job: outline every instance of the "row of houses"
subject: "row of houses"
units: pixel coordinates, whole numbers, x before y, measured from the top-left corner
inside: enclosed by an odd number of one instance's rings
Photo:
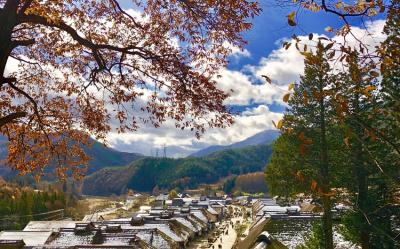
[[[275,199],[269,198],[263,198],[255,200],[252,203],[252,210],[253,218],[254,220],[258,220],[263,217],[270,217],[272,218],[277,217],[281,217],[291,215],[296,215],[300,213],[301,207],[297,205],[285,206],[281,206],[277,203]]]
[[[95,220],[85,221],[32,221],[21,231],[4,231],[0,233],[0,248],[15,249],[29,248],[42,249],[67,248],[122,248],[177,249],[186,248],[193,239],[208,233],[215,227],[215,223],[221,220],[226,212],[226,208],[223,203],[213,202],[209,200],[186,203],[182,204],[181,201],[175,200],[175,204],[168,207],[143,208],[128,218],[109,220],[105,220],[97,216]]]

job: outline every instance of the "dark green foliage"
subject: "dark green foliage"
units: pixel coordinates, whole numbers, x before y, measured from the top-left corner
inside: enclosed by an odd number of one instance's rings
[[[0,187],[0,230],[9,229],[21,229],[31,220],[53,219],[62,218],[59,214],[55,214],[59,216],[55,218],[54,214],[48,215],[42,214],[51,211],[66,208],[68,200],[64,194],[65,193],[53,191],[54,192],[36,191],[27,187],[22,188],[15,185],[8,184]]]
[[[396,195],[399,191],[400,173],[399,166],[400,142],[399,138],[400,114],[400,64],[398,50],[400,44],[399,33],[399,0],[391,1],[396,7],[390,9],[385,32],[388,36],[387,41],[382,44],[382,82],[369,76],[378,73],[369,71],[376,66],[370,62],[365,62],[357,51],[349,52],[342,72],[338,73],[330,69],[323,54],[318,50],[316,55],[305,54],[305,73],[299,84],[294,87],[294,92],[289,102],[290,108],[286,114],[283,123],[284,134],[276,141],[271,161],[267,169],[267,181],[272,193],[289,197],[299,193],[306,193],[321,197],[325,213],[330,212],[331,204],[330,196],[352,204],[352,211],[347,213],[343,221],[344,227],[342,231],[348,239],[364,248],[398,248],[394,238],[399,235],[395,231],[394,219],[398,219],[400,210]],[[311,237],[306,248],[332,248],[331,238],[325,237],[325,245],[318,245],[316,237]],[[333,224],[327,218],[324,226],[325,230]],[[344,196],[334,195],[343,191]],[[329,194],[330,189],[335,190]]]
[[[217,152],[205,157],[195,158],[172,159],[168,158],[145,158],[134,162],[129,166],[125,167],[104,169],[91,175],[84,180],[83,192],[87,194],[97,195],[120,194],[125,192],[127,188],[139,191],[151,192],[156,185],[161,189],[168,189],[175,188],[179,189],[194,188],[203,183],[213,183],[224,177],[231,175],[238,175],[251,172],[262,171],[271,153],[271,147],[268,145],[258,145],[239,149]]]
[[[133,161],[138,159],[143,158],[143,155],[135,153],[121,152],[105,146],[102,144],[92,139],[93,146],[85,149],[85,151],[91,159],[88,169],[88,174],[92,173],[96,171],[105,167],[118,166],[125,166]]]
[[[291,180],[287,180],[288,177],[294,178],[300,183],[293,185],[281,185],[279,191],[272,187],[272,191],[281,192],[285,195],[289,195],[300,192],[298,186],[310,186],[301,188],[305,192],[312,193],[320,197],[322,202],[324,235],[326,239],[326,249],[333,249],[332,215],[331,211],[332,207],[332,188],[335,181],[333,172],[337,169],[334,155],[337,155],[336,145],[335,141],[338,137],[336,126],[334,124],[334,109],[331,104],[332,100],[329,90],[334,86],[336,78],[328,61],[327,50],[321,42],[318,42],[315,53],[305,53],[305,62],[304,74],[300,78],[300,82],[294,86],[294,92],[292,97],[289,101],[289,108],[285,114],[283,121],[284,126],[283,130],[287,134],[288,138],[282,145],[278,154],[274,154],[273,161],[275,172],[267,172],[267,178],[272,179],[275,187],[286,182],[290,184]],[[284,164],[275,161],[282,161],[280,153],[283,155]],[[286,175],[282,173],[288,168],[290,168]],[[280,179],[281,183],[277,183]],[[288,190],[284,190],[287,186]]]
[[[231,177],[226,180],[225,181],[223,185],[223,191],[228,194],[232,194],[233,190],[235,186],[236,177]]]
[[[369,189],[367,202],[364,208],[365,212],[361,212],[358,210],[353,210],[346,212],[341,221],[344,226],[341,230],[346,239],[355,243],[361,244],[360,237],[360,231],[369,230],[369,248],[376,249],[390,249],[399,248],[400,244],[395,238],[399,234],[394,230],[395,226],[400,224],[395,224],[395,219],[400,216],[400,208],[398,205],[389,203],[389,199],[384,198],[390,196],[389,190],[383,186],[378,187],[374,187]],[[356,197],[354,197],[353,203],[357,202]]]
[[[400,69],[399,48],[400,42],[399,35],[400,31],[399,14],[400,1],[396,0],[392,3],[384,31],[388,37],[382,45],[382,63],[381,68],[382,80],[376,88],[380,89],[378,93],[368,98],[359,97],[358,91],[351,91],[352,88],[364,89],[369,85],[378,83],[364,80],[365,76],[362,66],[366,67],[356,59],[352,59],[349,64],[349,80],[343,83],[344,87],[342,91],[350,101],[349,107],[352,113],[345,118],[346,127],[352,131],[349,141],[351,145],[349,149],[343,153],[342,157],[348,160],[347,164],[352,166],[352,176],[355,181],[343,181],[344,185],[351,193],[351,200],[354,205],[354,210],[347,213],[343,220],[344,226],[344,233],[348,239],[359,244],[364,248],[399,248],[394,239],[399,234],[394,231],[394,219],[398,219],[400,210],[396,202],[395,194],[399,188],[400,173],[399,168],[400,128]]]
[[[382,59],[383,63],[382,72],[383,77],[382,80],[382,97],[385,99],[384,104],[388,111],[388,115],[392,120],[387,120],[400,122],[400,52],[399,48],[400,44],[400,0],[392,0],[385,27],[384,32],[388,37],[382,45]],[[397,127],[396,131],[400,132],[399,127]]]
[[[305,244],[299,246],[295,248],[297,249],[318,249],[325,248],[324,242],[324,238],[323,227],[322,222],[318,221],[317,221],[313,223],[311,232],[309,236],[305,238]]]
[[[266,181],[272,196],[281,196],[285,198],[290,198],[300,192],[309,192],[310,190],[309,183],[311,178],[316,174],[314,170],[307,169],[300,163],[302,159],[299,152],[299,145],[295,136],[287,134],[284,134],[277,139],[273,145],[273,151],[270,162],[266,168]]]

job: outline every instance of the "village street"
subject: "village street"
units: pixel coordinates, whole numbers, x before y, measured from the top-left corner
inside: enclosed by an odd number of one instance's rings
[[[230,221],[224,221],[222,223],[222,227],[226,226],[225,232],[222,233],[212,245],[210,248],[214,248],[216,249],[220,248],[225,249],[231,249],[233,246],[235,242],[237,237],[237,233],[235,229],[234,230],[235,224],[242,224],[243,220],[243,216],[238,216],[240,217],[230,219]],[[233,225],[232,226],[230,222],[231,220]],[[221,245],[223,247],[218,247]]]
[[[237,232],[235,228],[243,224],[244,220],[241,212],[237,209],[236,217],[229,218],[220,222],[216,223],[216,227],[214,231],[210,233],[208,237],[201,240],[191,245],[190,248],[195,249],[205,248],[218,249],[229,249],[233,248],[233,246],[237,238]],[[220,234],[215,237],[215,241],[210,243],[208,240],[214,234]]]

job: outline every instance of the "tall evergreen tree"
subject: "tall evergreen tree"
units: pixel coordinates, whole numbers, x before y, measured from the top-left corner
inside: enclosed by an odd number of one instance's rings
[[[368,68],[372,65],[362,65],[360,62],[360,55],[356,50],[349,53],[347,61],[347,71],[338,83],[337,94],[335,99],[338,112],[337,113],[338,121],[342,121],[345,135],[343,153],[342,157],[346,157],[351,168],[352,176],[353,180],[342,184],[351,193],[355,193],[354,202],[355,213],[351,213],[352,221],[346,226],[352,226],[351,223],[357,223],[354,230],[356,242],[360,243],[363,249],[370,249],[371,231],[371,227],[367,216],[371,213],[374,206],[369,197],[370,176],[375,172],[373,163],[376,162],[376,155],[371,150],[370,144],[376,141],[370,141],[375,139],[374,135],[365,128],[363,124],[371,121],[376,105],[376,100],[372,92],[375,88],[376,80],[369,77]]]
[[[319,41],[315,53],[309,52],[304,52],[305,60],[305,68],[304,73],[299,84],[295,87],[295,91],[289,103],[290,108],[284,119],[283,123],[286,130],[290,133],[296,134],[299,146],[299,152],[301,156],[300,164],[302,164],[303,170],[298,173],[298,178],[302,179],[303,172],[307,172],[310,182],[311,190],[321,198],[323,210],[324,210],[323,223],[324,248],[329,249],[333,249],[332,208],[332,192],[331,187],[333,182],[331,173],[334,165],[330,156],[333,152],[332,147],[328,141],[336,139],[336,136],[331,129],[332,117],[332,109],[330,103],[330,93],[334,79],[331,73],[331,68],[328,62],[326,54],[326,47]]]
[[[397,134],[396,145],[400,144],[399,138],[400,130],[399,122],[400,124],[400,0],[392,0],[384,30],[384,32],[387,36],[386,40],[382,44],[381,51],[382,65],[381,70],[383,78],[382,79],[382,91],[381,91],[384,102],[387,109],[387,115],[390,119],[387,125],[393,125],[393,134]],[[397,122],[397,125],[392,124]]]

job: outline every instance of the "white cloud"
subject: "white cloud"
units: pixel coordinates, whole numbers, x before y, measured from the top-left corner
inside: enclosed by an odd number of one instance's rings
[[[250,108],[235,117],[235,123],[232,127],[225,129],[209,129],[199,141],[195,139],[192,132],[177,130],[172,121],[167,121],[161,128],[143,127],[134,133],[118,135],[114,133],[110,134],[109,140],[112,146],[120,150],[140,152],[146,154],[154,153],[157,146],[161,154],[163,145],[167,145],[167,155],[178,157],[187,155],[199,149],[212,145],[225,145],[240,141],[261,131],[273,128],[272,120],[276,121],[282,118],[282,114],[270,111],[267,105],[274,104],[282,104],[282,97],[286,91],[288,84],[299,80],[299,75],[303,73],[304,64],[303,58],[296,49],[293,44],[288,50],[280,47],[272,51],[267,57],[261,58],[258,64],[245,66],[242,71],[229,70],[225,68],[220,71],[221,78],[216,79],[219,87],[230,95],[225,104],[245,106],[252,104],[258,106]],[[369,32],[362,28],[354,27],[352,33],[372,49],[386,37],[382,33],[384,21],[376,21],[365,24]],[[250,53],[233,49],[232,52],[238,56],[250,56]],[[268,75],[273,81],[272,85],[265,82],[261,75]],[[356,44],[356,39],[348,35],[347,40],[348,44]],[[300,37],[303,43],[309,43],[307,36]],[[333,36],[334,41],[341,42],[342,38]]]
[[[282,97],[286,92],[288,84],[299,81],[301,75],[304,71],[304,58],[299,52],[293,44],[287,50],[282,47],[275,49],[266,57],[261,58],[257,65],[245,65],[242,71],[233,71],[226,69],[222,69],[220,73],[222,77],[217,80],[219,87],[230,95],[225,104],[236,105],[247,105],[251,103],[266,104],[277,103],[283,105]],[[367,22],[365,28],[353,27],[351,33],[346,38],[346,46],[358,46],[358,40],[362,41],[371,51],[381,42],[386,38],[382,32],[385,22],[384,20],[379,20],[372,22]],[[309,41],[308,36],[299,36],[301,50],[306,43],[309,49],[316,45],[316,41]],[[265,81],[261,75],[267,75],[273,80],[273,85],[259,83]],[[342,36],[335,36],[331,39],[338,43],[344,43]],[[289,39],[280,39],[280,43]],[[314,34],[314,38],[322,35]]]
[[[299,80],[299,75],[304,72],[304,59],[300,53],[296,50],[295,46],[291,46],[288,50],[281,48],[275,50],[267,57],[261,59],[258,65],[254,66],[249,65],[247,68],[257,79],[262,79],[262,75],[266,75],[270,77],[276,85],[281,86],[285,86],[292,82]]]
[[[121,134],[112,131],[107,138],[111,146],[119,150],[131,152],[138,152],[148,155],[155,154],[156,148],[161,152],[163,145],[167,146],[167,155],[177,157],[185,156],[209,145],[225,145],[240,141],[261,131],[268,129],[273,129],[272,120],[276,121],[282,118],[282,114],[271,111],[267,105],[276,104],[283,105],[282,96],[286,93],[287,85],[292,82],[299,80],[299,75],[303,73],[304,64],[303,58],[293,45],[287,50],[280,47],[272,51],[268,56],[261,58],[257,65],[246,65],[241,71],[230,70],[225,68],[220,71],[221,78],[216,79],[220,88],[226,92],[230,93],[230,97],[226,100],[226,104],[231,105],[247,106],[251,104],[259,106],[249,108],[235,117],[235,123],[232,127],[225,129],[209,129],[200,140],[195,139],[194,134],[189,131],[176,129],[173,121],[168,120],[159,128],[155,128],[149,125],[142,125],[136,132]],[[354,27],[352,33],[372,49],[386,37],[382,33],[384,21],[376,21],[365,24],[369,32],[362,28]],[[252,56],[248,50],[241,50],[236,47],[226,44],[232,51],[231,58],[238,59]],[[6,72],[14,72],[18,67],[16,60],[10,59],[8,63]],[[272,85],[265,82],[261,75],[268,75],[273,81]],[[141,12],[134,10],[127,11],[134,16],[140,18]],[[350,44],[356,44],[356,39],[349,35],[346,40]],[[138,99],[136,106],[142,104],[147,100],[144,96]],[[333,37],[334,41],[341,42],[342,37]],[[308,37],[300,37],[304,42],[308,42]],[[147,95],[146,89],[139,89]],[[178,47],[177,41],[171,41]],[[134,115],[143,115],[138,112]]]
[[[223,45],[226,48],[230,50],[230,55],[228,55],[232,58],[237,62],[241,59],[239,58],[247,57],[251,57],[251,53],[247,49],[243,49],[233,45],[232,44],[228,42],[224,42]]]
[[[213,144],[220,144],[224,145],[229,144],[243,140],[261,131],[269,129],[274,129],[272,122],[272,120],[276,121],[282,118],[282,114],[273,112],[269,110],[268,106],[264,105],[260,105],[253,108],[249,108],[243,112],[239,115],[235,117],[235,122],[233,126],[227,129],[222,130],[222,129],[208,131],[210,132],[205,135],[205,141],[213,141]]]
[[[272,104],[274,103],[283,104],[282,97],[286,91],[279,86],[256,82],[259,84],[255,84],[253,77],[242,72],[238,71],[234,71],[226,69],[222,69],[219,74],[221,77],[217,79],[218,87],[231,95],[226,101],[225,104],[232,105],[239,105],[244,106],[248,105],[252,103],[267,104]]]
[[[372,52],[376,46],[386,39],[386,35],[382,32],[385,24],[385,20],[377,20],[375,21],[370,21],[365,23],[365,27],[362,28],[358,27],[352,27],[352,31],[350,35],[349,33],[346,38],[346,42],[349,46],[358,48],[359,41],[362,41],[364,45],[366,45]],[[338,42],[343,43],[343,36],[335,36],[333,39]]]
[[[19,61],[13,58],[9,57],[6,65],[4,74],[7,78],[9,76],[13,73],[17,72],[19,67]]]
[[[155,128],[150,126],[138,128],[137,132],[125,134],[110,133],[108,140],[111,146],[119,150],[142,153],[148,155],[155,155],[157,149],[160,156],[165,145],[167,148],[167,156],[180,157],[186,156],[198,150],[211,145],[226,145],[243,140],[257,133],[267,129],[274,129],[272,120],[276,121],[282,118],[282,113],[271,112],[266,105],[259,105],[258,107],[250,108],[235,117],[235,123],[232,127],[225,129],[211,129],[206,132],[200,140],[195,139],[193,133],[189,131],[176,129],[172,121],[168,121],[159,128]]]

